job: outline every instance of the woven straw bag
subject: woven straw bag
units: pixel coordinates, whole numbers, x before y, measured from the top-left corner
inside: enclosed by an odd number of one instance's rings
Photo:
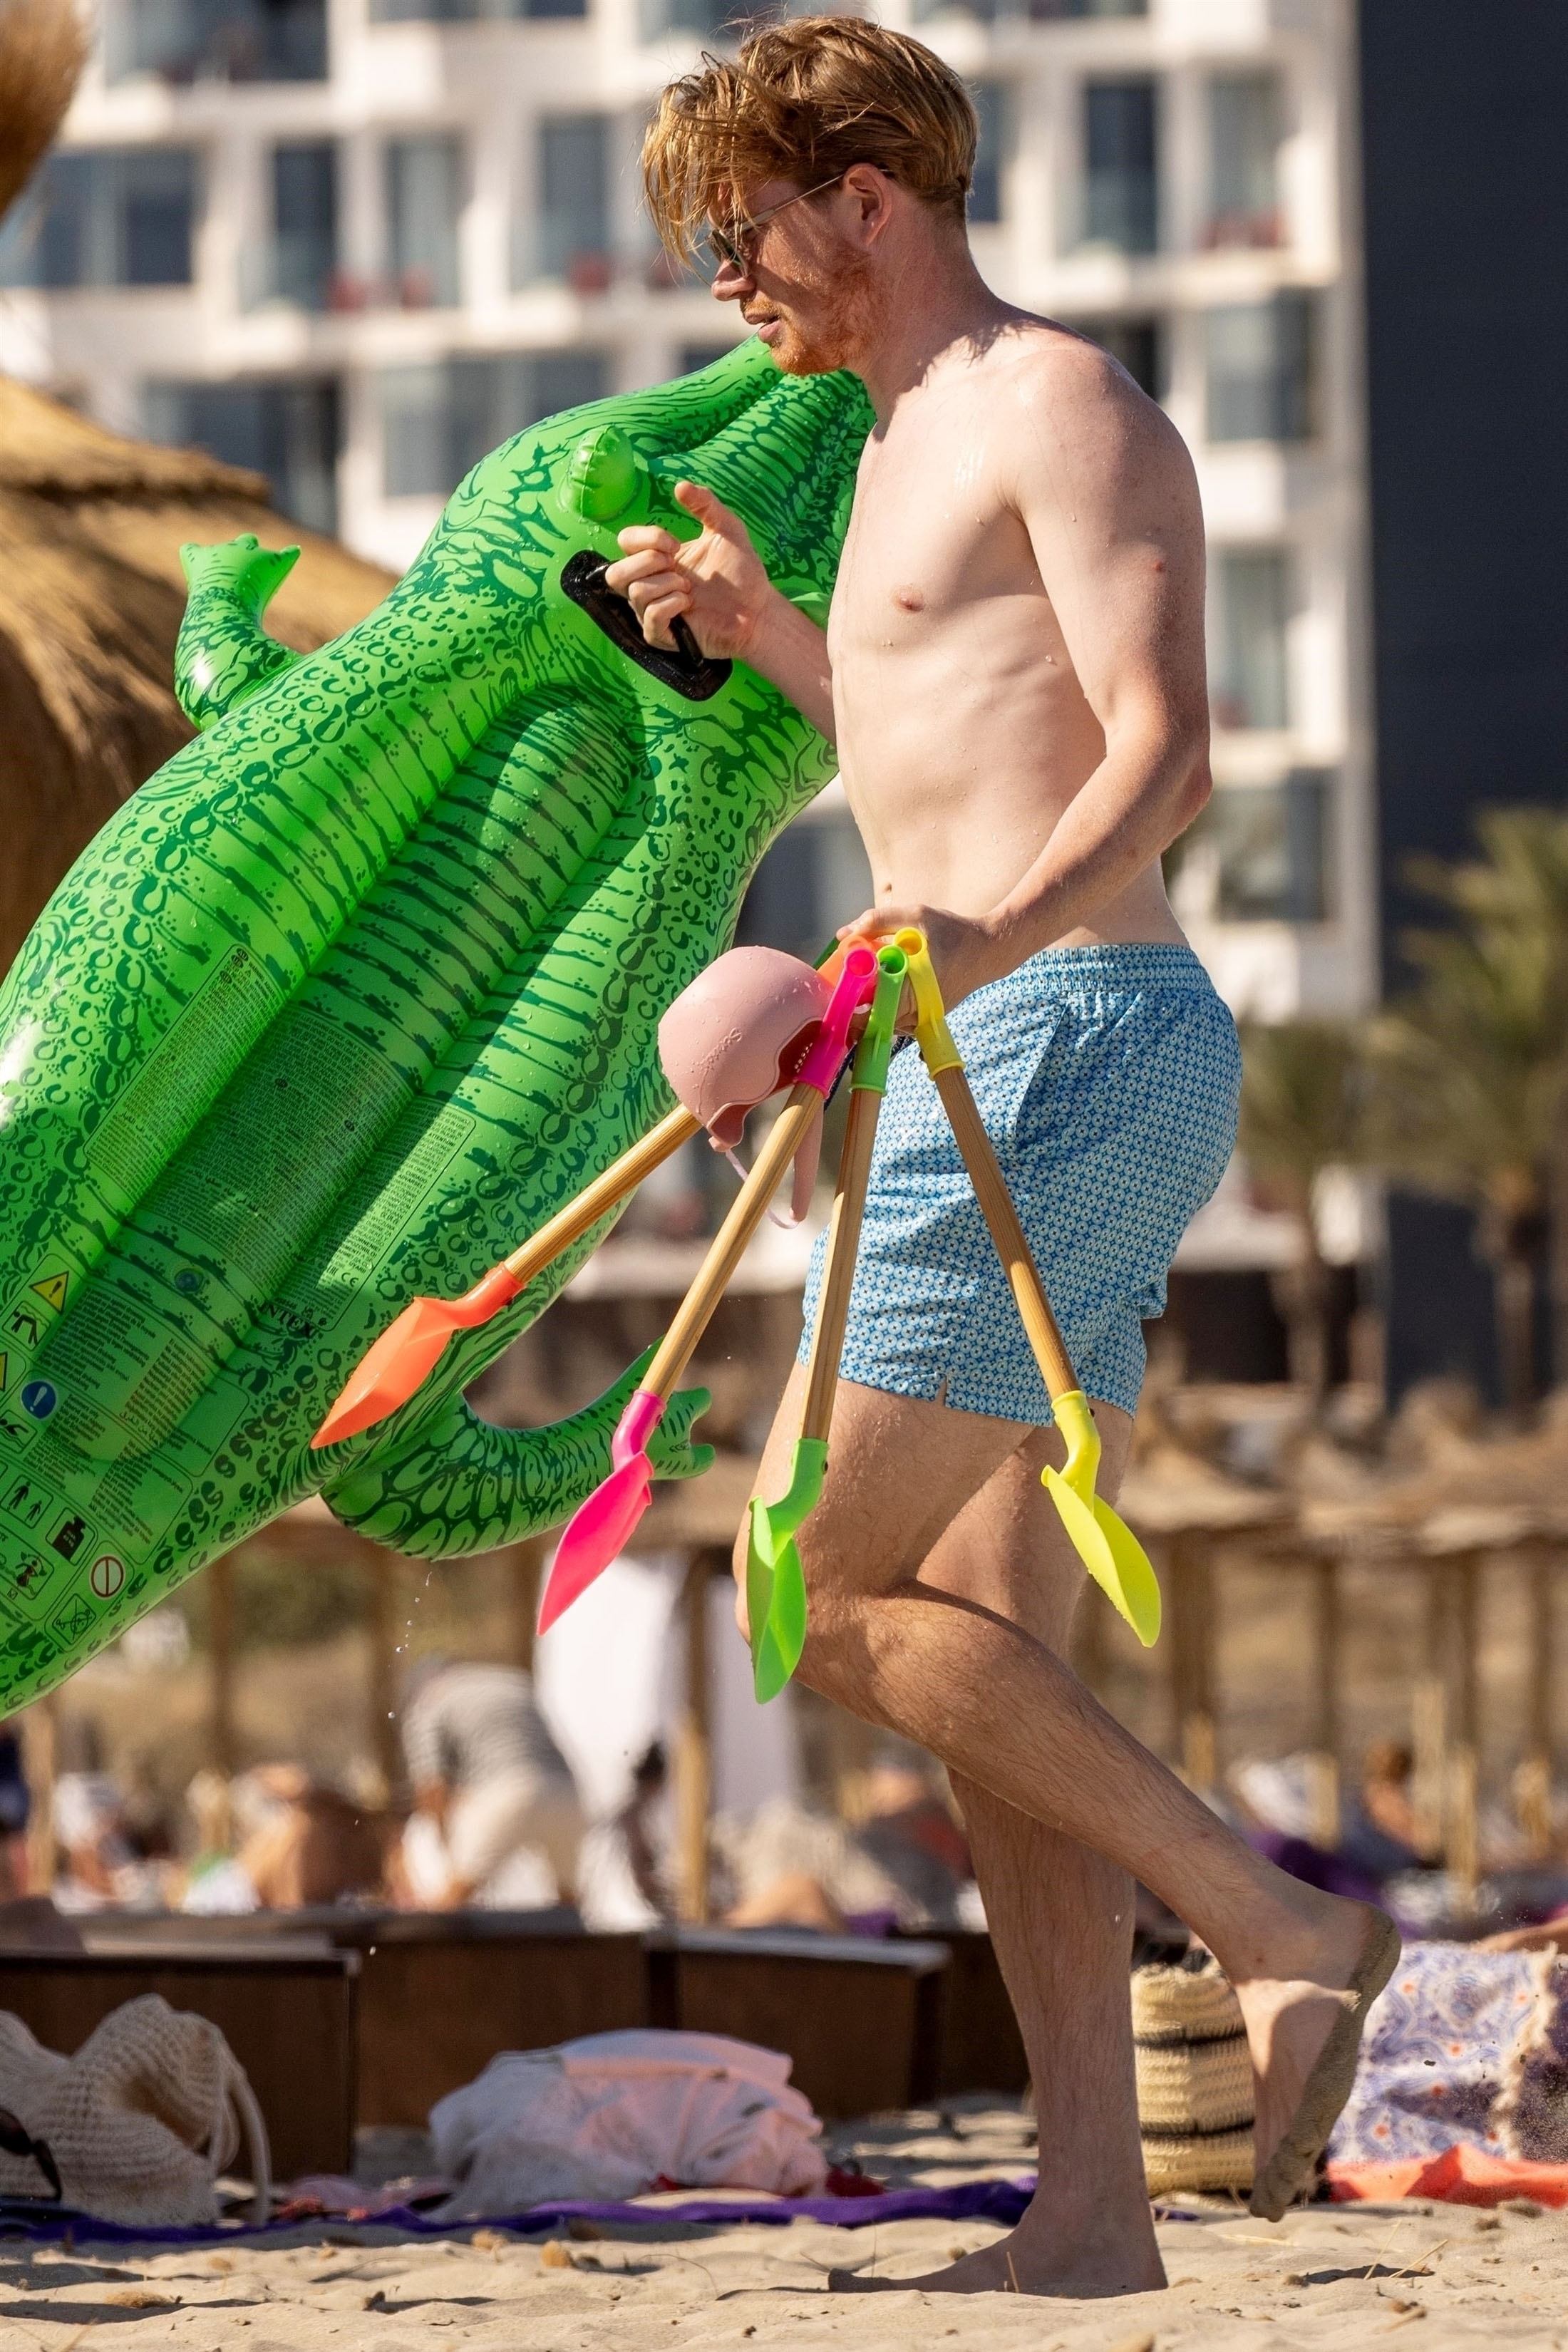
[[[174,2011],[158,1995],[142,1995],[102,2020],[71,2059],[42,2048],[18,2016],[0,2011],[0,2104],[23,2128],[10,2139],[32,2142],[34,2153],[0,2152],[0,2197],[51,2197],[51,2175],[66,2206],[128,2225],[194,2225],[218,2218],[215,2182],[239,2152],[242,2132],[248,2142],[258,2220],[267,2219],[270,2202],[270,2161],[265,2125],[247,2079],[218,2028],[204,2017]]]
[[[1135,1970],[1131,1980],[1140,2128],[1149,2192],[1249,2190],[1253,2178],[1254,2088],[1240,2004],[1212,1958],[1199,1969],[1157,1965]]]

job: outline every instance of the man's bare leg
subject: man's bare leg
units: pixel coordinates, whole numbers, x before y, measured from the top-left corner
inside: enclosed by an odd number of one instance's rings
[[[1018,1425],[844,1383],[835,1417],[833,1462],[822,1504],[799,1538],[813,1603],[803,1678],[851,1710],[921,1741],[960,1777],[1143,1880],[1214,1948],[1243,2005],[1257,2079],[1259,2164],[1289,2128],[1363,1957],[1372,1916],[1365,1908],[1301,1885],[1257,1855],[1103,1711],[1045,1644],[993,1608],[921,1580],[920,1570],[949,1528],[1027,1433]],[[763,1465],[762,1492],[780,1492],[798,1417],[799,1372],[785,1395]]]
[[[925,2291],[1016,2290],[1085,2296],[1126,2294],[1165,2284],[1146,2188],[1138,2122],[1129,1989],[1134,1887],[1125,1871],[961,1777],[953,1784],[965,1821],[992,1938],[1026,2047],[1038,2115],[1038,2185],[1028,2210],[1009,2236],[919,2282]],[[993,1606],[1065,1658],[1072,1622],[1089,1581],[1038,1480],[1042,1465],[1065,1454],[1055,1432],[1030,1432],[954,1520],[921,1567],[921,1580]],[[1131,1438],[1131,1420],[1116,1408],[1096,1408],[1103,1446],[1100,1491],[1114,1499]],[[1097,1593],[1083,1605],[1106,1606]]]

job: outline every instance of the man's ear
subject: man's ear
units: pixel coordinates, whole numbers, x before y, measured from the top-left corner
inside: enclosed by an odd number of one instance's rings
[[[873,164],[858,162],[844,173],[842,186],[852,200],[852,221],[868,245],[875,242],[884,232],[891,220],[894,185],[889,175]]]

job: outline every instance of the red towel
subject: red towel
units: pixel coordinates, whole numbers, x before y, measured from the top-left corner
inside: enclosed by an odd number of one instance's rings
[[[1568,2164],[1546,2163],[1498,2157],[1461,2143],[1438,2155],[1387,2164],[1329,2164],[1326,2172],[1335,2201],[1385,2201],[1418,2198],[1488,2208],[1515,2198],[1528,2198],[1546,2208],[1568,2207]]]

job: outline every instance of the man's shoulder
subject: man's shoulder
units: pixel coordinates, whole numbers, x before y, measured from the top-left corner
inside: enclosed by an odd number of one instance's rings
[[[1083,334],[1046,318],[1022,317],[996,334],[978,353],[974,379],[984,396],[1026,416],[1042,408],[1061,424],[1116,415],[1157,425],[1169,424],[1163,412],[1110,352]]]
[[[1109,486],[1120,479],[1174,488],[1187,483],[1192,463],[1183,439],[1162,407],[1145,394],[1112,356],[1088,338],[1051,320],[1026,318],[998,335],[978,361],[976,387],[1005,465],[1020,468],[1020,485],[1039,480],[1042,461],[1048,456],[1053,478],[1058,457],[1075,455]]]

